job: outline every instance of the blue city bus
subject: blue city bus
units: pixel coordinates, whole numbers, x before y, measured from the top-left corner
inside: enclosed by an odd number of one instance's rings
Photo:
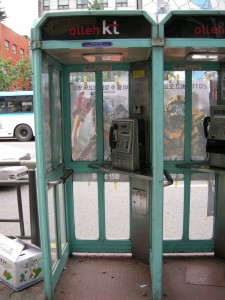
[[[34,123],[33,100],[33,91],[14,91],[12,92],[0,92],[0,137],[3,138],[10,137],[15,138],[19,141],[26,142],[32,140],[34,136]]]

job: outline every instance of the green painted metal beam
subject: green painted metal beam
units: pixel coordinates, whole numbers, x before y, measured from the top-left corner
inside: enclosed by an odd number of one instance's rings
[[[42,94],[42,87],[41,78],[38,74],[42,74],[42,55],[41,50],[33,50],[32,60],[33,68],[35,71],[33,78],[34,94],[34,109],[36,117],[35,118],[35,131],[36,149],[37,171],[37,180],[38,194],[40,226],[41,243],[42,251],[43,264],[44,268],[43,267],[44,278],[45,294],[48,299],[53,299],[52,271],[50,246],[48,219],[47,193],[46,188],[46,166],[44,156],[45,158],[45,145],[44,140],[45,138],[43,134],[44,130],[43,126],[44,122],[44,117],[42,112],[44,111],[43,105]]]
[[[152,49],[152,106],[151,104],[152,118],[152,173],[153,177],[151,189],[152,189],[151,204],[151,218],[150,222],[151,226],[150,230],[151,232],[151,240],[150,261],[152,284],[152,296],[154,300],[158,300],[162,298],[162,251],[163,229],[163,163],[163,118],[158,116],[163,116],[163,106],[164,102],[163,89],[163,51],[162,47],[156,47]]]

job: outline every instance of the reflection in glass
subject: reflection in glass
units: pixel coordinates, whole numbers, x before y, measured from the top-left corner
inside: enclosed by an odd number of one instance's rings
[[[54,135],[54,150],[53,148],[54,154],[54,168],[55,168],[62,163],[62,117],[61,96],[61,92],[60,77],[60,73],[58,70],[54,69],[52,76],[53,76],[52,83],[54,87],[54,105],[53,109],[54,119],[53,117],[54,123],[52,129],[53,129]]]
[[[65,185],[61,184],[58,186],[59,200],[59,206],[60,222],[61,240],[61,247],[62,251],[67,242],[67,235],[66,218],[66,210],[65,206],[64,191],[64,186]]]
[[[184,199],[184,187],[183,174],[171,174],[174,181],[172,185],[164,188],[164,193],[163,216],[163,240],[169,240],[182,239],[183,233],[183,221]]]
[[[193,174],[191,177],[191,186],[190,209],[190,213],[189,236],[190,239],[201,239],[203,240],[208,239],[212,239],[213,235],[214,209],[214,199],[215,183],[214,174]]]
[[[185,111],[185,72],[177,72],[164,72],[164,127],[164,160],[184,160],[184,133]]]
[[[104,160],[108,159],[110,154],[109,139],[109,132],[112,120],[119,118],[124,118],[128,117],[128,107],[129,79],[127,71],[104,71],[103,74],[103,119],[104,125],[103,123],[104,131]]]
[[[95,161],[97,156],[96,155],[96,121],[95,82],[95,72],[83,72],[81,73],[75,72],[70,74],[70,88],[71,110],[71,132],[72,154],[72,159],[75,161]]]
[[[99,229],[98,206],[98,193],[97,178],[97,174],[75,174],[74,177],[73,187],[74,199],[74,206],[75,228],[75,239],[99,239]]]
[[[52,169],[52,155],[51,148],[52,150],[51,135],[52,135],[51,130],[51,122],[50,103],[50,91],[49,72],[49,66],[47,63],[43,62],[42,69],[43,70],[42,77],[43,94],[44,106],[44,124],[45,138],[46,166],[46,172],[49,173]]]
[[[48,206],[49,222],[50,240],[50,244],[52,263],[53,268],[54,266],[58,258],[57,246],[56,233],[56,228],[55,209],[54,194],[54,190],[52,187],[48,192]]]
[[[216,71],[193,71],[192,74],[192,139],[191,146],[192,160],[206,160],[206,139],[204,135],[203,125],[203,121],[206,116],[209,116],[210,112],[210,105],[217,105],[217,98],[218,80],[217,82],[218,74]]]
[[[129,177],[117,174],[106,174],[105,179],[105,208],[106,230],[106,239],[117,239],[115,240],[124,239],[130,239],[130,190]]]

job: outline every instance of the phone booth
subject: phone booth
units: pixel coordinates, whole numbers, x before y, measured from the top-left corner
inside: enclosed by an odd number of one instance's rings
[[[222,104],[224,104],[224,40],[225,36],[224,15],[223,11],[178,11],[170,12],[159,24],[159,32],[165,40],[164,51],[164,167],[171,173],[175,184],[164,195],[164,214],[163,251],[167,253],[196,253],[211,252],[221,258],[225,258],[224,237],[225,224],[224,219],[224,172],[223,166],[224,152],[222,132],[224,124],[223,120],[225,116]],[[167,228],[176,227],[173,233],[168,232]],[[208,125],[212,127],[207,141]],[[211,124],[207,123],[211,114]],[[168,205],[169,201],[173,211]],[[171,203],[172,196],[174,199]]]
[[[70,254],[74,252],[87,253],[131,253],[136,258],[149,263],[152,283],[152,299],[161,299],[162,279],[162,241],[163,153],[163,60],[162,39],[157,37],[156,24],[145,11],[101,11],[73,12],[47,13],[33,25],[31,43],[32,50],[36,135],[37,180],[40,215],[40,227],[44,269],[45,294],[48,300],[53,298],[55,288]],[[123,120],[118,124],[112,124],[114,120]],[[115,160],[115,164],[110,163]]]

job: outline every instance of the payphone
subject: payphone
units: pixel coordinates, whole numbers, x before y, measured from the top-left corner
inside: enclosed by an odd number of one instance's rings
[[[112,167],[118,168],[131,171],[140,169],[142,167],[146,164],[146,121],[143,119],[117,119],[112,121],[112,125],[110,129],[109,142],[111,150]]]
[[[209,154],[209,164],[210,166],[221,167],[225,168],[225,105],[220,105],[216,106],[212,106],[210,109],[210,117],[206,117],[204,120],[204,129],[205,135],[207,139],[206,150]]]

